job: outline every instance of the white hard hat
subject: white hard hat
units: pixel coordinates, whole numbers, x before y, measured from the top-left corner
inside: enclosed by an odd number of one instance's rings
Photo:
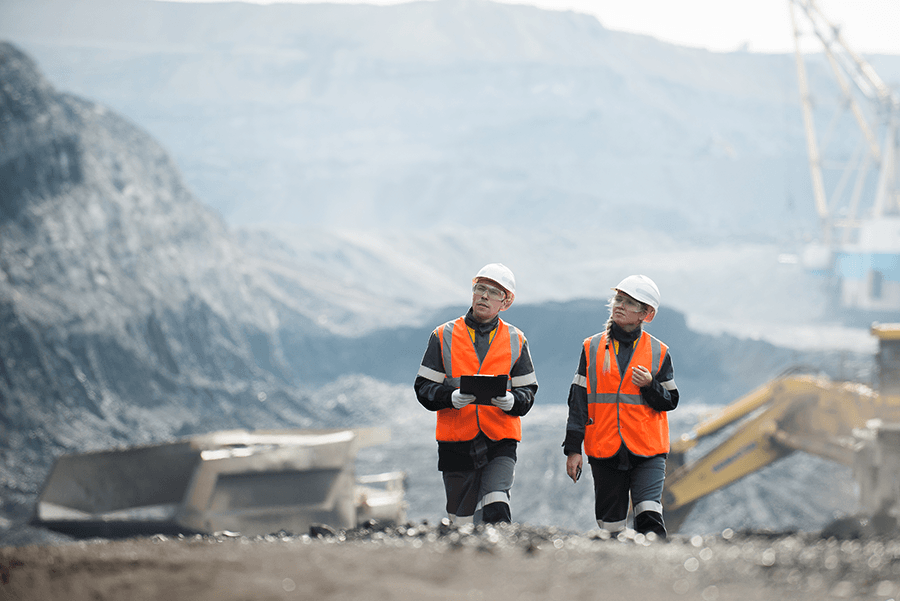
[[[494,281],[504,288],[513,299],[515,295],[515,278],[511,270],[501,263],[492,263],[486,265],[477,273],[473,279],[473,284],[479,278],[486,278]]]
[[[651,306],[653,310],[646,320],[651,322],[659,307],[660,297],[660,293],[658,288],[654,282],[648,277],[644,275],[630,275],[622,280],[613,290],[617,290],[625,293],[637,300]]]

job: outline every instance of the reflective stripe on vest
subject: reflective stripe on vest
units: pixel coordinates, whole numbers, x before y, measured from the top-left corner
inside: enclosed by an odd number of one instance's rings
[[[460,376],[476,374],[496,375],[509,374],[521,354],[524,338],[515,327],[499,320],[498,327],[483,362],[479,362],[478,356],[463,317],[438,327],[437,334],[441,342],[444,369],[447,376],[444,382],[458,389]],[[479,431],[483,431],[491,440],[509,439],[521,440],[521,422],[519,417],[507,415],[502,409],[493,406],[477,405],[473,403],[460,409],[451,408],[438,410],[437,415],[436,440],[446,442],[467,441],[475,438]]]
[[[603,373],[603,362],[606,351],[606,332],[584,340],[584,348],[587,362],[588,422],[585,432],[585,453],[592,457],[605,458],[613,456],[623,442],[630,451],[641,456],[652,456],[669,451],[669,439],[667,414],[653,409],[646,404],[641,395],[639,387],[634,385],[630,376],[622,378],[616,359],[611,360],[608,372]],[[656,377],[667,351],[667,346],[646,332],[642,333],[635,346],[628,367],[643,365]]]

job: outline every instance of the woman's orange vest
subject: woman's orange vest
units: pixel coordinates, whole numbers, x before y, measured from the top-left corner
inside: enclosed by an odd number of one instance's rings
[[[640,390],[632,381],[630,370],[626,369],[627,377],[623,378],[619,371],[618,363],[613,355],[606,372],[603,371],[607,340],[607,334],[602,332],[584,340],[584,350],[587,361],[588,423],[585,432],[585,451],[588,456],[598,458],[611,458],[619,449],[623,442],[632,453],[641,456],[650,456],[669,452],[669,438],[667,414],[653,409],[646,404],[641,395]],[[628,367],[640,365],[645,367],[656,377],[667,351],[667,346],[646,332],[642,332],[634,348]]]
[[[460,376],[477,374],[494,375],[508,374],[520,356],[524,338],[516,328],[500,320],[483,363],[479,361],[477,353],[464,318],[460,317],[454,321],[445,323],[437,328],[437,334],[442,343],[442,354],[446,378],[444,382],[458,388]],[[437,410],[436,440],[444,442],[472,441],[481,430],[492,440],[511,439],[521,441],[521,422],[519,417],[509,415],[497,407],[472,403],[460,409],[450,408]]]

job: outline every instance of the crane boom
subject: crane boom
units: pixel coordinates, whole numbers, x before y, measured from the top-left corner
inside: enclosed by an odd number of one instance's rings
[[[900,312],[900,158],[900,96],[881,79],[871,64],[847,45],[839,28],[828,20],[814,0],[788,0],[794,37],[797,74],[814,204],[821,228],[821,243],[809,245],[804,253],[806,266],[813,271],[827,275],[837,294],[832,300],[837,309],[849,309],[870,319],[895,320]],[[805,59],[801,49],[801,16],[814,37],[821,45],[841,95],[831,125],[842,125],[841,134],[824,146],[816,130],[816,115],[827,103],[814,102]],[[847,160],[849,132],[854,125],[860,135],[860,153]],[[844,126],[840,119],[852,114],[852,125]],[[834,141],[836,148],[828,148]]]
[[[826,224],[830,217],[821,166],[821,158],[819,154],[818,145],[810,97],[807,74],[804,61],[800,49],[800,35],[794,11],[794,4],[793,0],[789,6],[793,28],[795,44],[795,54],[800,92],[800,97],[806,137],[809,168],[811,173],[814,200],[817,213],[827,233],[828,231]],[[830,231],[826,236],[830,235]]]

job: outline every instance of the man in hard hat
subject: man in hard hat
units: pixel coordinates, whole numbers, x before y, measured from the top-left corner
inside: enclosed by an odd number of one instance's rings
[[[432,333],[414,384],[417,399],[426,409],[436,412],[436,438],[438,442],[438,469],[442,472],[446,495],[446,508],[450,521],[458,524],[477,522],[511,522],[510,499],[518,443],[521,439],[521,418],[531,409],[538,386],[527,341],[522,332],[499,318],[499,313],[509,308],[515,299],[515,279],[510,269],[498,262],[483,267],[472,280],[472,303],[466,315],[437,327]],[[460,392],[460,377],[477,374],[508,377],[506,393],[489,399],[490,404],[476,404],[474,395]]]
[[[615,288],[609,303],[610,315],[604,331],[584,340],[579,365],[569,392],[568,403],[569,408],[564,447],[567,474],[577,483],[582,467],[582,443],[591,468],[595,490],[595,515],[599,527],[614,534],[625,530],[630,498],[634,514],[634,529],[641,533],[666,537],[661,501],[669,441],[667,412],[676,408],[680,396],[675,384],[672,360],[667,346],[643,330],[642,324],[652,321],[659,307],[659,288],[644,274],[625,277]]]

